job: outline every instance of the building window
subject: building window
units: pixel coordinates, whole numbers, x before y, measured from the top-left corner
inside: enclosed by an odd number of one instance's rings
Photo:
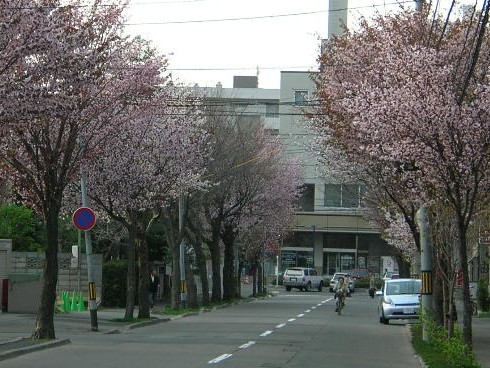
[[[298,204],[300,211],[307,212],[313,212],[314,210],[314,200],[315,184],[305,184]]]
[[[279,117],[279,104],[275,103],[266,103],[266,115],[264,116],[271,118],[275,118]]]
[[[335,184],[326,184],[325,187],[325,206],[328,207],[341,207],[341,185]]]
[[[297,90],[296,92],[295,90],[294,101],[295,105],[306,105],[307,103],[308,91],[306,90]]]
[[[325,198],[324,203],[325,207],[355,208],[358,208],[360,205],[360,186],[356,184],[325,184]]]

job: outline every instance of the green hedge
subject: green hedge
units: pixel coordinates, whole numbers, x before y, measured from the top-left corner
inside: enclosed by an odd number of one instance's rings
[[[126,303],[127,273],[127,260],[117,260],[104,263],[102,273],[103,274],[102,281],[103,294],[102,303],[103,307],[125,307]]]

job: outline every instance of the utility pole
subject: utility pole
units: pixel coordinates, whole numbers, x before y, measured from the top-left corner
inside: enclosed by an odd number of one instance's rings
[[[427,208],[423,205],[417,212],[417,223],[419,228],[420,234],[421,260],[421,274],[422,284],[421,299],[422,311],[426,314],[432,311],[433,307],[433,249],[431,239],[431,235],[430,226],[427,214]],[[429,341],[430,339],[428,328],[426,323],[423,323],[423,341]]]
[[[179,232],[181,237],[180,250],[180,258],[179,262],[180,268],[180,297],[181,303],[185,309],[187,302],[187,288],[185,274],[185,257],[186,247],[184,239],[183,228],[184,221],[185,207],[184,197],[181,195],[179,198]]]

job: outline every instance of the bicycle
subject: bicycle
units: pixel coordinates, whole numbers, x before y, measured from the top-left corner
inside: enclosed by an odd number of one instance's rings
[[[345,296],[344,292],[340,291],[337,291],[334,297],[336,300],[336,310],[335,310],[340,316],[342,308],[345,306]]]

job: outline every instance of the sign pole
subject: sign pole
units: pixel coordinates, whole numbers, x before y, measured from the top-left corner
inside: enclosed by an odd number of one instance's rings
[[[91,322],[91,331],[98,331],[97,309],[96,296],[96,286],[94,272],[92,245],[92,240],[90,230],[95,224],[95,214],[88,207],[82,207],[75,212],[74,217],[74,223],[80,230],[84,230],[85,236],[86,253],[87,259],[88,283],[89,298],[88,302]],[[81,182],[82,204],[85,206],[88,201],[87,190],[84,175],[82,175]]]

